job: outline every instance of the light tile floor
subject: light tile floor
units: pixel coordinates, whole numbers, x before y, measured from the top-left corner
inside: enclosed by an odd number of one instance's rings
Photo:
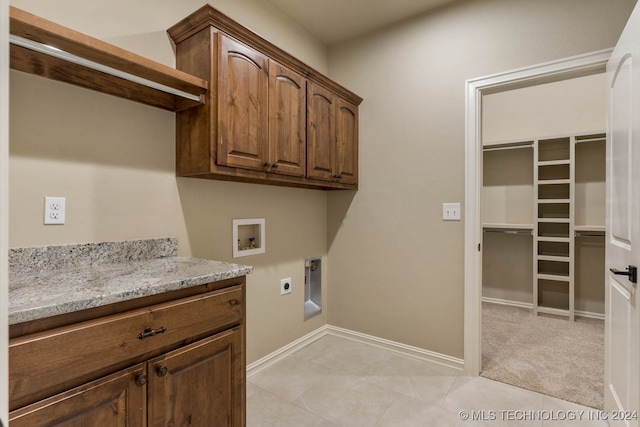
[[[604,416],[596,410],[483,378],[466,377],[460,371],[340,337],[328,335],[276,363],[249,376],[247,386],[247,427],[303,427],[368,426],[373,427],[470,426],[608,426],[606,421],[593,421]]]

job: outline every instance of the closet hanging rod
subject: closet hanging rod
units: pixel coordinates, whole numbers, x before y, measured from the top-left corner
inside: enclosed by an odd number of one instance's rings
[[[486,229],[482,231],[485,233],[496,233],[509,234],[528,235],[532,235],[532,230],[518,230],[498,229]]]
[[[581,143],[594,142],[604,141],[606,140],[606,136],[602,136],[604,137],[592,138],[588,139],[584,139],[580,140],[581,139],[576,139],[575,142],[577,144]]]
[[[482,148],[484,152],[494,151],[498,151],[516,149],[529,148],[533,148],[533,143],[531,142],[527,144],[514,145],[496,146],[494,147],[490,146],[486,148]]]
[[[97,71],[142,85],[196,102],[203,103],[203,95],[189,93],[130,73],[69,53],[52,46],[37,42],[14,34],[9,34],[9,43],[63,60]]]
[[[603,232],[582,232],[576,231],[575,234],[576,237],[605,237],[605,233]]]

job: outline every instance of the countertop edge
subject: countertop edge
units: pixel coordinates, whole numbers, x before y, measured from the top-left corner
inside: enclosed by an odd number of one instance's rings
[[[18,307],[12,310],[10,300],[9,315],[9,325],[13,325],[26,322],[117,303],[125,301],[159,294],[248,275],[252,273],[254,269],[250,266],[186,257],[164,257],[165,262],[175,262],[176,264],[188,262],[199,262],[199,268],[205,268],[210,264],[211,270],[218,270],[210,273],[192,275],[187,272],[183,277],[165,281],[153,278],[160,283],[147,284],[144,280],[139,280],[138,284],[132,283],[130,288],[115,290],[111,292],[105,292],[103,288],[110,286],[95,286],[103,291],[90,295],[85,295],[79,298],[71,298],[67,301],[53,301],[26,307]],[[135,262],[142,268],[153,260]],[[84,293],[91,292],[85,290]]]

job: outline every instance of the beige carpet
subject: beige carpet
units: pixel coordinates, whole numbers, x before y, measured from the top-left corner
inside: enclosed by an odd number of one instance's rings
[[[604,321],[578,317],[574,323],[565,320],[532,315],[532,310],[490,303],[483,303],[482,346],[482,369],[481,376],[594,408],[603,409],[604,399]]]

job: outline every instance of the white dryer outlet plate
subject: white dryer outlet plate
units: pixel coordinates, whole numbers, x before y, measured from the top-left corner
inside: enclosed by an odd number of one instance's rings
[[[283,295],[291,293],[292,287],[292,282],[291,278],[284,278],[286,279],[281,279],[280,288],[281,295]]]

